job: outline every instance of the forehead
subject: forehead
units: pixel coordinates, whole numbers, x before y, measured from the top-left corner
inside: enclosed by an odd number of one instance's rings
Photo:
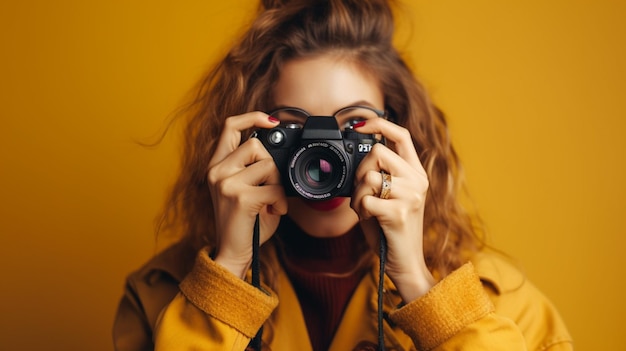
[[[339,109],[353,104],[359,101],[365,101],[377,108],[382,109],[384,105],[383,96],[378,80],[355,63],[334,54],[295,59],[287,62],[283,67],[273,93],[275,106],[295,106],[306,110],[314,114],[331,114]]]

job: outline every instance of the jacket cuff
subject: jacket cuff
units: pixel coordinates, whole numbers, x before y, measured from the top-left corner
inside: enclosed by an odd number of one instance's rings
[[[417,349],[431,350],[455,335],[465,327],[494,311],[494,306],[484,291],[480,280],[471,263],[467,263],[441,281],[424,296],[391,313],[389,318],[412,338]]]
[[[213,261],[210,257],[207,248],[199,252],[193,269],[180,284],[180,289],[187,299],[198,308],[211,316],[236,329],[250,338],[254,337],[263,324],[267,320],[278,303],[278,298],[266,285],[262,288],[269,293],[262,291],[237,277],[223,267]]]

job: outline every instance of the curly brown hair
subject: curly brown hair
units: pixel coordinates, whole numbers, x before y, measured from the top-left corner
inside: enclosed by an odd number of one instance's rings
[[[256,110],[267,111],[272,105],[272,91],[285,63],[296,58],[337,53],[378,79],[384,96],[385,106],[394,122],[408,129],[428,176],[430,185],[425,208],[425,256],[430,269],[441,277],[460,266],[465,259],[464,252],[477,250],[482,244],[482,239],[472,220],[460,204],[458,196],[462,186],[462,173],[458,157],[451,143],[445,118],[441,111],[436,107],[392,43],[394,32],[393,5],[384,0],[263,0],[258,15],[250,27],[223,58],[204,78],[198,85],[194,99],[185,109],[186,123],[180,175],[173,186],[160,219],[159,229],[174,229],[198,247],[215,243],[215,231],[211,197],[207,183],[207,167],[227,117]]]

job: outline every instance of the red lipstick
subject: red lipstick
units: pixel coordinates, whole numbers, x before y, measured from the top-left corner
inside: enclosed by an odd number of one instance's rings
[[[305,204],[313,209],[320,211],[325,211],[323,212],[331,211],[335,209],[341,205],[348,198],[344,197],[336,197],[329,200],[321,201],[304,201]]]

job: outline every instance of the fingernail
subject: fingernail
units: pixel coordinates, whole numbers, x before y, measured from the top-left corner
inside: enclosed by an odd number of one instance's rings
[[[364,126],[366,123],[366,121],[358,121],[357,123],[353,124],[352,128],[358,128]]]
[[[269,115],[268,120],[273,123],[278,123],[279,121],[280,120],[272,116],[270,116]]]

